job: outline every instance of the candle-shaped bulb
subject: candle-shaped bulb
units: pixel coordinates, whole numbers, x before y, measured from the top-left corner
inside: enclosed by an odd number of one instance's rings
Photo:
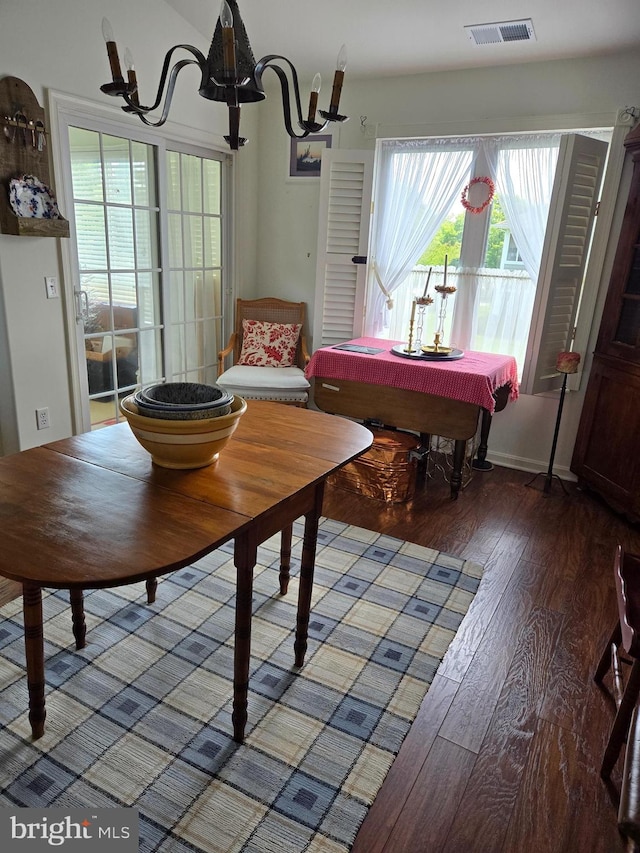
[[[114,38],[113,30],[110,23],[107,18],[103,18],[102,25],[102,32],[105,40],[113,82],[122,82],[123,78],[118,55],[117,48]]]
[[[131,51],[127,46],[124,53],[124,61],[127,72],[128,94],[134,104],[139,104],[139,101],[137,91],[138,87],[133,56]]]
[[[223,58],[223,71],[226,78],[236,78],[236,71],[235,38],[233,24],[233,15],[227,0],[223,0],[220,13],[220,22],[222,30]]]
[[[230,7],[227,0],[223,0],[220,11],[220,23],[223,28],[233,28],[233,15]]]
[[[333,114],[337,114],[339,105],[345,70],[347,62],[347,53],[346,46],[342,45],[338,55],[334,77],[332,93],[329,112]]]
[[[313,79],[310,94],[308,116],[307,120],[309,124],[314,124],[315,122],[318,97],[321,87],[321,75],[317,72]]]
[[[102,32],[105,42],[106,43],[114,41],[114,37],[112,25],[106,17],[103,17],[102,22]]]

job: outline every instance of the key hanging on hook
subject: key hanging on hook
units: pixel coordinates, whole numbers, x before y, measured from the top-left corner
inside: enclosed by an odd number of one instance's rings
[[[41,120],[35,121],[36,141],[36,146],[37,150],[41,152],[46,145],[46,133],[44,124]]]

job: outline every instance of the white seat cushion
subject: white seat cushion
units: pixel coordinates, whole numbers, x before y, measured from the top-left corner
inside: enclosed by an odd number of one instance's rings
[[[307,402],[310,385],[301,369],[297,367],[261,367],[242,365],[234,365],[218,377],[217,384],[231,394],[235,394],[246,399],[257,399]]]

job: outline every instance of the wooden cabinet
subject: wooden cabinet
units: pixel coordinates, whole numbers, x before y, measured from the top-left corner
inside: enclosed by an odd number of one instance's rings
[[[571,465],[571,469],[578,477],[580,484],[596,491],[616,509],[635,521],[640,520],[640,181],[640,124],[627,135],[624,145],[633,162],[632,180],[605,304]]]

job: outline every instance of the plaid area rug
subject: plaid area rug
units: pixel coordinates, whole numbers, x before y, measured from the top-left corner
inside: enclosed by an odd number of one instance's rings
[[[360,528],[322,518],[318,544],[308,650],[303,668],[297,672],[292,665],[302,521],[295,524],[291,583],[286,598],[278,594],[279,536],[261,546],[255,573],[247,736],[243,746],[231,740],[231,718],[235,574],[230,543],[192,566],[160,579],[156,603],[148,607],[143,584],[86,593],[87,647],[75,653],[66,591],[44,596],[47,722],[44,737],[31,743],[28,723],[21,601],[12,602],[0,610],[0,805],[31,807],[136,807],[140,817],[140,851],[335,853],[348,850],[395,757],[439,665],[473,599],[483,571],[479,565]]]

